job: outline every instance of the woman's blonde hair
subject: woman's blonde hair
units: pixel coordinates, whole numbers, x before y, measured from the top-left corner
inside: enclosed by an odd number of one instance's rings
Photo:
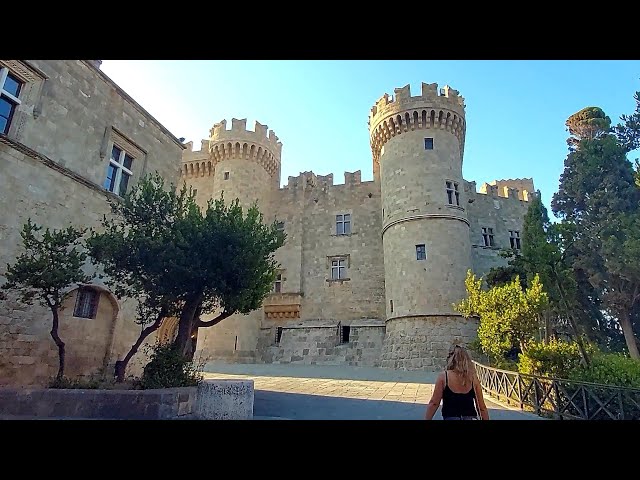
[[[450,347],[447,358],[446,369],[454,371],[461,375],[463,385],[472,384],[474,376],[474,367],[469,353],[462,346],[455,344]]]

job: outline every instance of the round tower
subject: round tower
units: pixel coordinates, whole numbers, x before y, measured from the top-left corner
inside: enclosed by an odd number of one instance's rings
[[[272,130],[256,121],[254,131],[246,130],[246,119],[239,120],[234,118],[229,131],[225,120],[215,124],[211,130],[208,145],[209,156],[205,171],[212,172],[213,180],[207,182],[210,187],[202,190],[207,193],[201,199],[198,191],[198,200],[201,205],[210,198],[217,199],[223,194],[226,204],[237,198],[245,213],[247,208],[256,201],[266,223],[273,221],[272,202],[280,185],[282,144]],[[253,362],[255,358],[263,313],[261,308],[246,315],[238,314],[233,315],[214,327],[203,329],[198,333],[197,350],[205,357],[241,362]],[[202,318],[208,320],[217,314]]]
[[[246,130],[246,119],[240,120],[233,118],[230,131],[226,126],[226,119],[212,126],[209,144],[209,155],[214,171],[212,198],[217,199],[224,192],[225,202],[238,198],[244,209],[257,200],[260,211],[265,215],[265,221],[269,221],[270,205],[273,192],[278,190],[280,183],[281,159],[282,144],[272,130],[256,121],[254,131]]]
[[[422,94],[412,98],[409,85],[395,90],[394,99],[385,93],[372,108],[369,118],[370,138],[373,157],[375,178],[380,181],[382,202],[382,230],[385,276],[386,314],[386,331],[380,366],[401,369],[433,369],[444,364],[448,348],[452,342],[468,342],[476,336],[477,324],[472,320],[467,320],[455,312],[452,305],[465,297],[465,275],[471,266],[469,221],[467,217],[462,166],[465,132],[464,98],[447,86],[438,91],[437,84],[422,84]]]

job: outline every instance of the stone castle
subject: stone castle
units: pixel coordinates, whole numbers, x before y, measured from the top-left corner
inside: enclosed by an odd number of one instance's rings
[[[205,357],[228,361],[378,366],[401,369],[430,369],[440,366],[452,341],[467,343],[475,337],[478,324],[457,314],[451,306],[465,296],[464,282],[468,268],[480,275],[505,262],[498,254],[501,248],[520,248],[522,225],[530,197],[535,193],[532,179],[501,180],[482,185],[478,193],[475,182],[464,181],[462,171],[466,125],[464,100],[455,89],[423,83],[421,95],[412,96],[409,85],[395,90],[393,98],[386,93],[374,104],[368,117],[373,163],[373,181],[361,181],[361,172],[345,173],[344,184],[334,184],[333,174],[322,176],[309,171],[288,179],[287,185],[281,189],[281,143],[273,131],[256,121],[254,131],[247,129],[246,120],[232,119],[230,129],[224,119],[212,127],[209,139],[204,139],[196,152],[191,141],[184,150],[180,178],[194,189],[201,207],[211,198],[238,198],[245,207],[256,201],[267,222],[276,221],[287,235],[286,243],[275,255],[281,266],[272,291],[261,309],[246,315],[234,315],[214,327],[200,330],[196,346]]]
[[[346,173],[344,184],[333,184],[333,175],[321,176],[305,171],[281,188],[281,144],[274,132],[258,122],[251,132],[243,119],[217,123],[198,151],[176,137],[100,70],[100,60],[0,60],[0,278],[4,284],[7,263],[13,263],[22,250],[20,231],[27,218],[52,229],[70,225],[99,227],[101,216],[109,214],[108,198],[118,198],[145,173],[158,171],[167,181],[192,185],[200,205],[224,192],[225,199],[239,198],[244,207],[257,200],[267,222],[277,221],[287,235],[286,244],[275,254],[282,268],[262,308],[247,315],[233,315],[214,327],[199,330],[196,352],[205,357],[233,362],[273,362],[343,364],[412,369],[433,369],[443,361],[451,341],[467,342],[476,335],[476,324],[457,315],[451,305],[464,297],[464,278],[468,268],[481,275],[505,260],[498,256],[500,248],[519,248],[524,214],[534,189],[532,179],[494,181],[479,188],[461,178],[466,123],[463,98],[452,88],[423,83],[421,95],[412,97],[408,86],[395,91],[395,96],[384,95],[374,105],[369,116],[374,180],[362,183],[360,172]],[[60,336],[66,344],[66,373],[70,376],[111,369],[137,339],[141,327],[134,322],[136,301],[117,297],[97,278],[90,284],[69,288],[60,316]],[[52,314],[40,305],[27,306],[10,295],[0,302],[0,384],[44,384],[57,372],[57,350],[49,334]],[[175,322],[168,321],[147,343],[174,335]],[[130,362],[132,374],[139,372],[140,360]]]

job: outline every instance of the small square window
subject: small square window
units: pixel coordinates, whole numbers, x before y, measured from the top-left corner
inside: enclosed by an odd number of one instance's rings
[[[230,176],[230,172],[226,171],[228,172],[224,172],[224,180],[229,180]]]
[[[351,214],[340,214],[336,216],[336,235],[347,235],[351,234]]]
[[[418,244],[420,245],[416,245],[416,254],[417,260],[426,260],[426,248],[425,244]]]
[[[103,185],[106,190],[121,196],[125,196],[128,186],[128,184],[132,174],[132,163],[134,159],[133,157],[121,148],[114,144],[112,148],[111,158],[107,167],[107,172],[104,184]]]
[[[272,288],[273,293],[281,293],[282,289],[282,273],[281,275],[280,273],[276,275],[276,278],[274,282],[273,289]]]
[[[346,278],[346,268],[347,260],[344,258],[335,258],[331,260],[331,280],[340,280]]]
[[[513,231],[509,230],[510,238],[510,247],[513,249],[519,250],[521,249],[521,245],[520,232],[518,231]]]
[[[95,319],[96,317],[100,294],[98,291],[90,288],[80,288],[77,293],[73,317]]]
[[[487,247],[491,247],[495,246],[494,239],[494,235],[493,228],[489,227],[482,227],[482,229],[483,245]]]
[[[434,146],[434,139],[430,137],[426,137],[428,138],[424,138],[424,142],[425,150],[433,150]]]

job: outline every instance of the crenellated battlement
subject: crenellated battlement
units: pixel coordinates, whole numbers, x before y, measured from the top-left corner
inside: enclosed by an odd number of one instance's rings
[[[520,179],[495,180],[483,184],[480,188],[480,193],[489,194],[505,198],[518,198],[519,200],[528,201],[536,194],[532,178],[524,178]]]
[[[300,188],[304,190],[311,188],[320,188],[325,189],[329,187],[339,187],[352,186],[373,183],[371,182],[362,182],[361,177],[361,171],[360,170],[353,172],[344,172],[345,184],[334,184],[334,174],[322,175],[316,175],[313,171],[302,172],[297,176],[288,176],[288,182],[284,189],[298,189]]]
[[[211,136],[209,140],[209,155],[213,165],[229,159],[243,159],[257,162],[272,176],[279,175],[282,149],[282,144],[272,129],[268,131],[268,126],[255,121],[254,131],[248,130],[246,126],[247,119],[233,119],[231,129],[227,129],[227,124],[226,120],[216,123],[210,131]]]
[[[460,143],[460,151],[463,155],[465,132],[465,108],[464,99],[457,91],[446,85],[438,91],[437,83],[428,84],[423,82],[421,95],[411,96],[410,84],[394,90],[394,97],[386,94],[381,97],[371,109],[369,116],[370,139],[374,162],[378,162],[382,148],[389,139],[405,132],[420,129],[439,129],[448,131],[457,137]]]

